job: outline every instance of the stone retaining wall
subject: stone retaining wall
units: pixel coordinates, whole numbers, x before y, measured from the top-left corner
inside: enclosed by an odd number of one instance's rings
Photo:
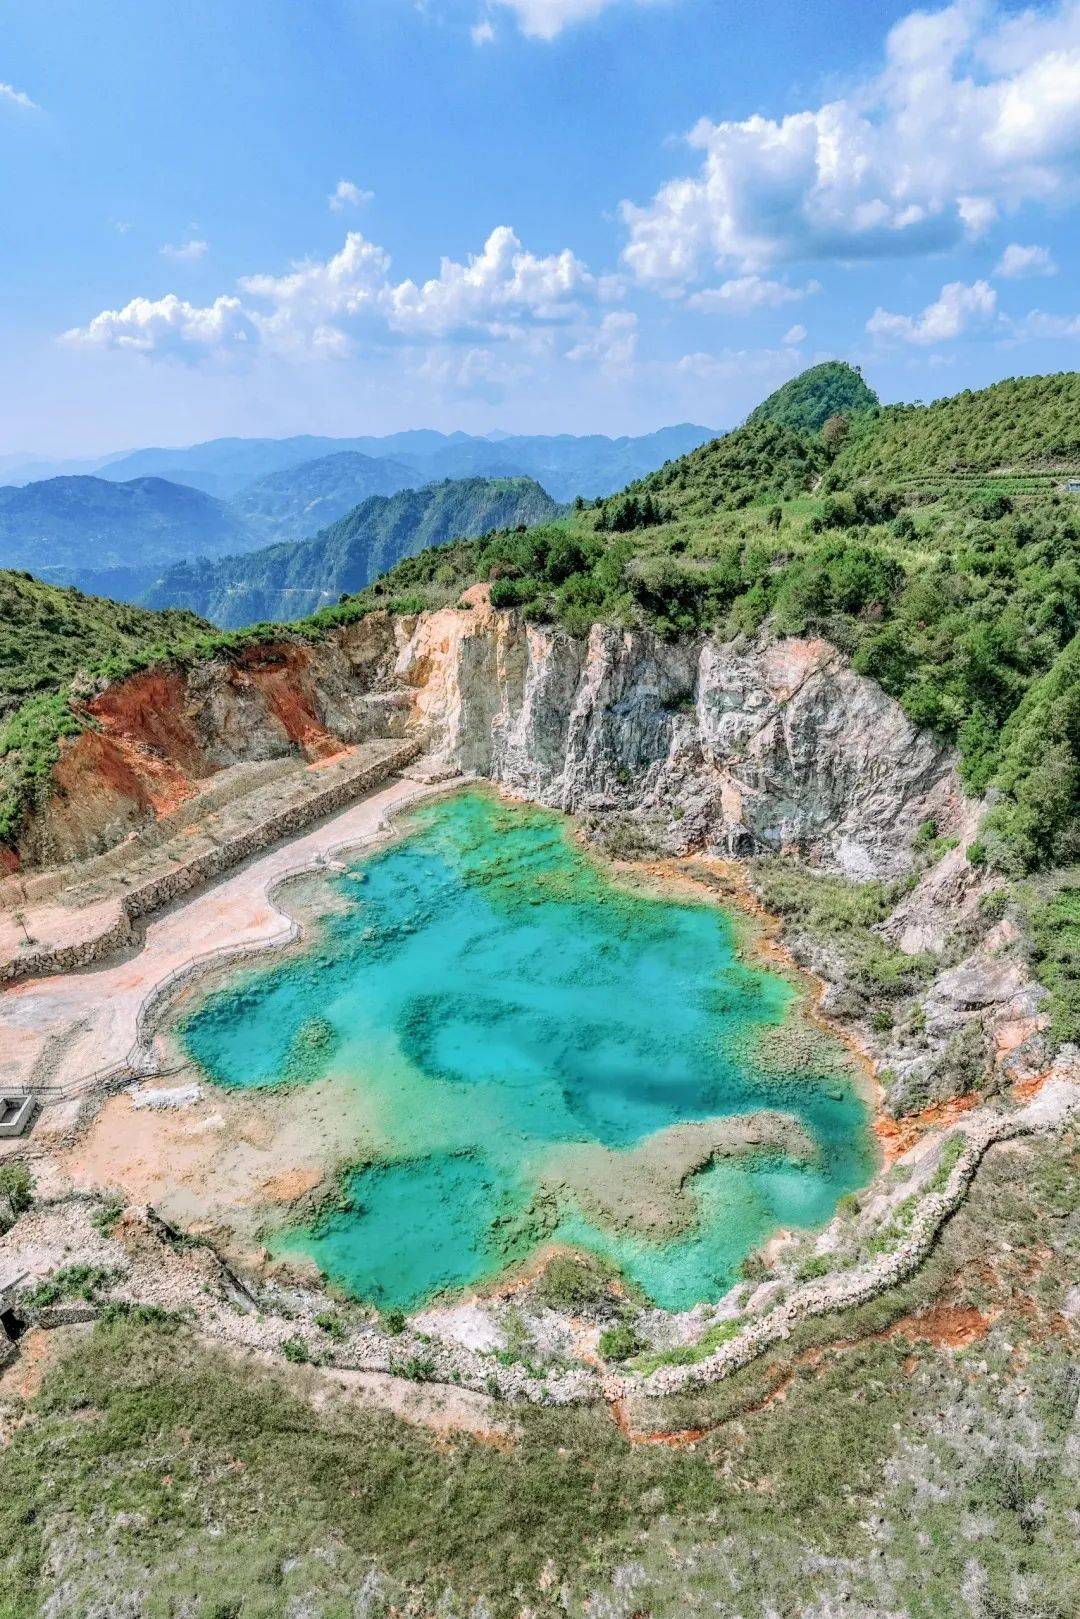
[[[408,764],[420,751],[419,741],[399,741],[383,757],[334,782],[322,790],[294,802],[245,831],[133,888],[120,900],[120,914],[113,925],[91,940],[30,952],[0,965],[0,982],[77,970],[107,957],[132,939],[135,922],[272,845],[342,808]]]

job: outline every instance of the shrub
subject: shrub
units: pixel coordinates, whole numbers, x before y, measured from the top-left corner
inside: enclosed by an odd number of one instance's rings
[[[831,1267],[829,1259],[823,1255],[812,1255],[796,1269],[796,1280],[800,1282],[821,1278],[828,1274]]]
[[[50,1277],[38,1284],[26,1294],[25,1301],[31,1308],[45,1308],[69,1299],[82,1299],[92,1303],[100,1291],[108,1285],[113,1275],[105,1269],[80,1263],[61,1268]]]
[[[607,1296],[608,1276],[597,1264],[573,1255],[555,1254],[534,1286],[533,1295],[538,1304],[565,1313],[579,1313],[601,1303]]]
[[[605,1359],[618,1362],[625,1361],[641,1351],[644,1345],[633,1325],[628,1322],[622,1322],[601,1332],[599,1343],[600,1353]]]
[[[21,1160],[0,1164],[0,1196],[6,1196],[10,1203],[13,1212],[17,1215],[28,1211],[33,1204],[34,1192],[34,1183],[32,1174],[28,1164]]]

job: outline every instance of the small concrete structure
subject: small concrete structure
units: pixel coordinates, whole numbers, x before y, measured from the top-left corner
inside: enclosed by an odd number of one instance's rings
[[[1080,495],[1080,477],[1066,480],[1065,488],[1067,493],[1076,495]]]
[[[0,1140],[22,1136],[29,1128],[36,1108],[36,1096],[21,1092],[0,1093]]]

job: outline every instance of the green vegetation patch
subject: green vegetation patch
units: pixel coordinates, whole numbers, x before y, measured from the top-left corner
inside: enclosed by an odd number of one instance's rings
[[[807,433],[818,433],[831,418],[876,410],[879,404],[878,396],[865,382],[859,369],[843,362],[831,361],[812,367],[784,384],[757,407],[747,419],[748,425],[769,421]]]

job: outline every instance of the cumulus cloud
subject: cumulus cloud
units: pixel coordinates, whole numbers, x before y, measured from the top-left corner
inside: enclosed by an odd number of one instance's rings
[[[193,262],[203,258],[208,250],[208,242],[202,239],[193,238],[179,245],[166,244],[161,247],[160,252],[163,256],[173,261],[186,262]]]
[[[1007,19],[981,0],[960,0],[938,12],[913,11],[889,32],[882,71],[844,96],[776,120],[758,115],[739,121],[700,120],[686,138],[701,159],[697,172],[668,181],[645,205],[621,205],[629,236],[623,255],[631,271],[644,282],[678,287],[715,266],[751,273],[782,262],[815,257],[865,258],[938,250],[985,231],[1001,211],[1025,202],[1050,203],[1070,196],[1080,177],[1080,0],[1060,0],[1042,12],[1024,12]]]
[[[1054,275],[1059,269],[1047,247],[1034,245],[1028,246],[1012,243],[1007,246],[993,272],[994,276],[1012,279]]]
[[[781,340],[785,345],[796,346],[802,343],[807,338],[807,329],[801,324],[797,323],[788,329]]]
[[[235,350],[241,344],[317,358],[344,358],[360,344],[513,342],[522,350],[529,334],[565,331],[564,347],[596,341],[596,361],[611,365],[620,351],[632,352],[632,317],[618,316],[596,327],[595,310],[602,289],[584,264],[569,250],[541,256],[526,249],[511,228],[502,225],[491,232],[481,251],[461,263],[444,257],[437,275],[423,281],[393,279],[388,252],[358,231],[349,231],[340,250],[325,260],[307,259],[281,275],[255,274],[240,279],[238,296],[223,296],[203,309],[172,295],[162,299],[135,298],[120,310],[104,310],[86,326],[66,334],[70,342],[172,356]]]
[[[583,263],[567,248],[553,255],[537,256],[524,249],[511,227],[501,226],[492,231],[480,253],[470,257],[465,265],[443,257],[439,275],[419,285],[409,279],[388,290],[388,318],[394,328],[438,333],[517,320],[555,322],[568,320],[581,312],[580,296],[594,292],[596,282]]]
[[[80,346],[122,350],[187,358],[244,347],[257,339],[258,333],[237,297],[221,296],[208,306],[200,307],[171,294],[156,300],[136,297],[121,309],[101,311],[86,327],[73,329],[64,335],[67,342]]]
[[[865,324],[868,333],[880,340],[926,345],[954,339],[992,323],[997,315],[997,294],[987,281],[979,280],[970,285],[958,281],[946,284],[937,299],[925,307],[920,314],[913,316],[889,312],[879,307]]]
[[[702,382],[737,380],[742,381],[749,377],[783,378],[792,375],[800,368],[802,361],[796,352],[789,348],[774,349],[762,348],[687,353],[674,362],[661,362],[658,368],[672,373],[677,379],[690,379]]]
[[[801,287],[751,274],[727,280],[718,287],[705,289],[691,295],[687,301],[690,307],[700,311],[718,313],[745,314],[757,309],[779,307],[787,303],[798,301],[821,290],[820,282],[813,280]]]
[[[349,179],[339,179],[334,191],[328,196],[328,206],[332,212],[341,212],[350,207],[360,207],[371,201],[374,196],[373,191],[362,189]]]
[[[24,92],[4,82],[0,82],[0,101],[27,111],[41,111],[40,107]]]

